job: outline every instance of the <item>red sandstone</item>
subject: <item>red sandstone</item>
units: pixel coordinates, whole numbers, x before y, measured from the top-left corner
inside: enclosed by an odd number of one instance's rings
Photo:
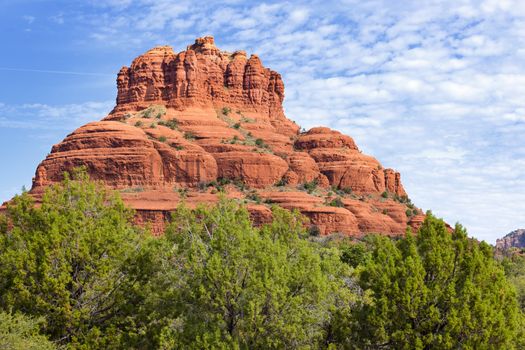
[[[277,204],[288,209],[297,209],[311,220],[323,235],[337,232],[353,236],[374,232],[390,235],[403,234],[407,227],[417,228],[424,217],[420,211],[409,208],[401,201],[406,195],[398,173],[391,169],[384,169],[375,158],[361,153],[351,137],[325,127],[317,127],[303,133],[299,133],[299,126],[286,118],[283,111],[284,85],[280,75],[264,66],[256,55],[247,56],[243,51],[228,53],[217,48],[212,37],[203,37],[177,55],[169,46],[157,47],[136,58],[129,67],[122,67],[117,78],[118,93],[116,108],[102,121],[90,123],[79,128],[54,147],[48,157],[38,166],[31,191],[37,198],[46,186],[61,180],[64,172],[84,165],[93,179],[100,180],[109,187],[121,191],[124,201],[137,210],[137,221],[142,224],[150,223],[155,233],[163,232],[164,222],[184,197],[189,205],[217,202],[217,182],[228,180],[237,185],[226,185],[227,195],[246,202],[254,222],[260,224],[271,220],[270,205]],[[310,194],[304,190],[304,184],[310,184]]]

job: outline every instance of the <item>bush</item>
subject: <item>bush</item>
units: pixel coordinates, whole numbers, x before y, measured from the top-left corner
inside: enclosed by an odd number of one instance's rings
[[[346,243],[346,242],[340,245],[341,255],[341,260],[345,263],[354,268],[358,267],[360,265],[364,264],[369,255],[369,251],[364,242],[354,242]]]
[[[158,124],[161,125],[165,126],[173,130],[179,129],[178,128],[178,123],[176,119],[171,119],[167,121],[159,121]]]
[[[352,188],[350,187],[345,187],[341,189],[345,194],[351,194],[352,192]]]
[[[289,183],[288,182],[286,178],[284,177],[283,177],[274,185],[280,187],[285,186]]]
[[[184,138],[188,140],[195,140],[196,137],[195,136],[192,132],[185,132],[184,134]]]
[[[151,118],[153,114],[159,120],[162,116],[166,114],[166,110],[165,106],[161,105],[152,105],[147,108],[138,112],[137,114],[139,117],[146,118]]]
[[[231,111],[231,108],[227,107],[223,107],[222,110],[221,109],[223,115],[228,116]]]
[[[344,203],[343,203],[341,198],[337,197],[329,202],[329,206],[336,207],[344,207]]]
[[[143,124],[143,122],[139,120],[140,121],[136,121],[134,125],[136,126],[134,127],[141,127]]]
[[[157,139],[161,142],[166,142],[167,140],[168,139],[164,136],[161,136]]]
[[[388,198],[389,196],[388,192],[386,191],[384,191],[381,195],[382,198]]]
[[[176,190],[179,194],[180,198],[185,199],[187,197],[188,189],[186,188],[177,188]]]
[[[312,237],[319,237],[321,235],[321,231],[319,227],[316,225],[310,225],[308,229],[308,235]]]
[[[311,193],[316,190],[316,189],[318,185],[318,181],[319,180],[315,179],[311,181],[303,184],[302,187],[305,190],[309,193]]]
[[[260,196],[256,191],[252,191],[245,197],[248,199],[254,201],[258,204],[259,204],[263,201],[262,200]]]

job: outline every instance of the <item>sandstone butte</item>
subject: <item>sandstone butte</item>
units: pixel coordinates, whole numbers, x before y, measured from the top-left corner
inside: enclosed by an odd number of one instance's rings
[[[155,234],[160,234],[171,213],[182,200],[189,206],[218,201],[220,192],[246,203],[254,223],[261,224],[271,220],[271,205],[276,204],[289,209],[297,209],[309,219],[312,232],[323,235],[337,233],[352,236],[361,236],[367,233],[402,235],[408,226],[418,228],[424,217],[423,213],[412,205],[405,192],[398,172],[383,168],[376,159],[361,152],[351,137],[325,127],[316,127],[302,133],[299,126],[287,118],[283,112],[284,86],[280,74],[263,66],[259,57],[255,55],[248,57],[244,51],[226,52],[215,47],[213,36],[198,39],[184,51],[176,54],[170,46],[155,47],[134,60],[131,65],[120,70],[117,80],[118,93],[115,107],[103,120],[86,124],[68,135],[62,142],[53,146],[50,154],[38,165],[30,193],[38,200],[46,186],[61,181],[64,172],[85,165],[91,177],[120,192],[125,202],[136,210],[136,222],[149,225]]]

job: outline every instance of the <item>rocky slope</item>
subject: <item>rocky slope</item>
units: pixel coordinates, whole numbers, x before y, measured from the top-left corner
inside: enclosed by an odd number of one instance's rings
[[[500,239],[497,239],[496,243],[496,247],[500,249],[509,249],[514,247],[517,248],[525,248],[525,229],[518,229],[511,232]]]
[[[210,36],[198,39],[184,51],[176,53],[168,46],[157,47],[136,58],[131,65],[120,70],[117,81],[118,93],[116,106],[106,118],[80,127],[51,149],[51,153],[37,168],[31,192],[38,198],[46,185],[62,180],[63,172],[78,166],[86,166],[92,178],[103,182],[109,187],[121,191],[125,201],[137,210],[137,222],[151,224],[155,232],[161,232],[164,221],[182,199],[190,205],[216,202],[220,192],[246,202],[255,222],[262,223],[271,220],[270,206],[274,203],[290,209],[298,209],[310,219],[313,232],[324,234],[339,232],[348,235],[360,235],[371,232],[393,235],[402,234],[408,225],[417,227],[425,216],[410,203],[401,182],[399,173],[391,169],[384,169],[376,159],[361,152],[351,137],[325,127],[317,127],[301,133],[299,126],[285,117],[283,110],[284,85],[280,75],[264,66],[256,55],[247,56],[242,50],[232,53],[219,50]]]

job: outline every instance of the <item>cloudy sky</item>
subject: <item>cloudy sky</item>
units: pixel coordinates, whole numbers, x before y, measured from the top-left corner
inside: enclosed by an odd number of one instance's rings
[[[113,106],[116,93],[115,77],[120,67],[153,46],[169,44],[180,52],[198,36],[213,35],[218,46],[227,50],[243,49],[259,55],[265,65],[283,74],[286,88],[285,108],[287,116],[307,128],[318,125],[326,125],[343,131],[353,137],[364,152],[374,155],[386,166],[398,169],[412,201],[453,223],[460,222],[468,228],[470,235],[490,242],[514,229],[525,226],[525,0],[440,0],[410,1],[368,0],[283,2],[130,0],[90,1],[0,0],[0,165],[0,201],[7,200],[24,185],[29,187],[37,165],[57,142],[78,126],[104,116]]]

